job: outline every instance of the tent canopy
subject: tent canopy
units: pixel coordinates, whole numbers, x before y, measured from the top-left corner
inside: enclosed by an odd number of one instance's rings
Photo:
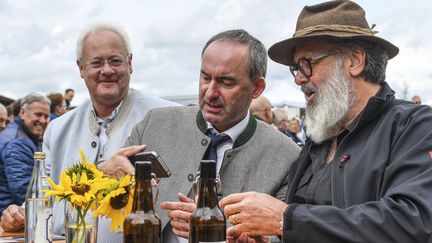
[[[306,107],[306,103],[305,98],[303,92],[301,92],[299,88],[295,88],[285,82],[280,82],[276,87],[269,91],[264,93],[264,96],[268,98],[272,104],[272,105],[277,107],[284,106],[297,107],[302,108]]]

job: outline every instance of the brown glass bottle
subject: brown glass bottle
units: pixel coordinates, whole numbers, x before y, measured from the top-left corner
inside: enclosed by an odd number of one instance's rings
[[[132,212],[126,217],[124,224],[124,243],[133,243],[137,242],[144,243],[161,243],[161,221],[154,211],[151,181],[151,162],[146,162],[139,161],[135,163],[135,190],[133,200]]]
[[[197,207],[190,217],[190,228],[189,241],[190,243],[209,242],[226,242],[226,219],[218,204],[216,177],[216,163],[211,160],[202,160],[200,167],[200,175],[198,182],[199,190],[198,188]]]

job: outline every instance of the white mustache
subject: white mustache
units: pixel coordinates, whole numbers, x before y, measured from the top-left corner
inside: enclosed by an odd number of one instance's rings
[[[312,92],[316,93],[317,91],[317,89],[313,84],[309,83],[305,83],[301,84],[301,91],[306,94],[307,93],[312,93]]]

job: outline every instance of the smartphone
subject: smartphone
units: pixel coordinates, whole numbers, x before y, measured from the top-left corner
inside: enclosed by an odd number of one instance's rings
[[[136,161],[148,161],[152,162],[152,172],[155,173],[157,178],[166,178],[171,176],[171,171],[159,155],[154,151],[145,151],[147,152],[142,152],[129,157],[129,159],[133,165]]]

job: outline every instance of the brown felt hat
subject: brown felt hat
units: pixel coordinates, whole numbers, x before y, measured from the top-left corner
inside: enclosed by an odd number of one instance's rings
[[[357,4],[352,1],[346,0],[334,0],[310,6],[305,6],[299,16],[297,21],[296,30],[292,38],[286,39],[271,46],[268,51],[269,57],[274,61],[286,65],[294,65],[294,53],[296,45],[312,40],[321,41],[328,39],[333,40],[356,39],[360,39],[372,42],[380,45],[387,53],[389,59],[395,57],[399,51],[398,47],[387,41],[376,36],[376,31],[372,30],[366,20],[364,10]]]

